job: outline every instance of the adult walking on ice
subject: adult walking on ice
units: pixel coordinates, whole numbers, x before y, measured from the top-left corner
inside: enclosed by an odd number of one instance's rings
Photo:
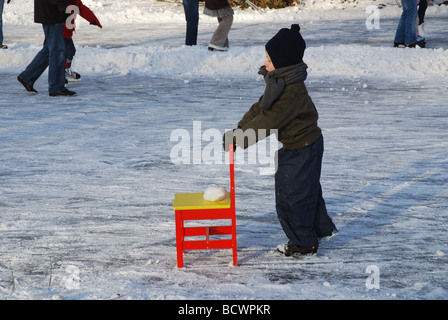
[[[8,46],[4,45],[3,42],[4,38],[3,37],[3,20],[2,18],[5,1],[6,0],[0,0],[0,49],[8,49]],[[7,0],[7,4],[9,4],[11,0]]]
[[[72,96],[77,93],[69,90],[65,87],[65,47],[63,33],[63,24],[68,16],[66,12],[68,4],[68,0],[34,0],[34,22],[42,24],[45,37],[43,47],[23,72],[18,76],[18,80],[25,88],[28,92],[37,93],[37,89],[34,89],[34,84],[46,69],[49,68],[48,77],[48,90],[50,96]]]
[[[186,32],[185,45],[189,46],[193,46],[197,45],[198,28],[199,22],[199,0],[183,0],[183,4],[186,21]]]
[[[277,153],[277,162],[278,166],[275,177],[276,210],[281,225],[288,239],[286,243],[279,245],[276,249],[285,256],[306,255],[317,253],[318,247],[318,239],[325,237],[330,237],[338,232],[327,212],[320,182],[321,167],[324,148],[321,130],[318,126],[318,113],[304,83],[307,76],[307,66],[302,60],[306,44],[300,33],[300,26],[294,23],[290,29],[282,28],[265,46],[266,62],[258,71],[264,78],[266,85],[264,93],[242,118],[238,124],[238,129],[227,131],[224,136],[224,148],[233,142],[234,146],[245,148],[277,130],[278,140],[284,145]],[[263,130],[266,134],[257,134]],[[256,133],[251,135],[249,130]],[[255,137],[247,140],[246,137]]]
[[[401,0],[402,12],[397,28],[394,40],[394,47],[398,47],[403,46],[407,47],[412,48],[416,47],[417,43],[416,31],[417,11],[417,0]]]
[[[209,51],[227,51],[229,47],[228,35],[230,31],[231,27],[233,23],[233,18],[234,12],[232,8],[229,4],[227,0],[205,0],[204,14],[214,17],[218,18],[218,26],[212,37],[208,46]]]

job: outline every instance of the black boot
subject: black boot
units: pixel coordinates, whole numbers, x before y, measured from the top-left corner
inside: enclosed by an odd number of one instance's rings
[[[316,254],[317,252],[317,246],[313,246],[311,249],[307,249],[303,247],[288,242],[284,244],[282,244],[277,246],[277,250],[284,255],[288,257],[289,256],[294,256],[309,255]]]
[[[17,78],[17,79],[25,88],[28,92],[36,94],[39,92],[33,88],[33,86],[26,81],[19,75]]]
[[[54,93],[49,93],[49,95],[53,97],[58,96],[72,96],[76,94],[76,92],[68,90],[67,88],[64,88],[62,91]]]

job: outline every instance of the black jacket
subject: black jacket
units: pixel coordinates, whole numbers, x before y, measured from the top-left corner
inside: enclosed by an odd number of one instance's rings
[[[63,23],[69,15],[65,13],[66,9],[68,5],[68,0],[34,0],[34,20],[36,23],[47,24],[52,24]]]
[[[205,3],[205,7],[212,10],[216,10],[225,8],[230,6],[228,2],[228,0],[206,0]]]
[[[207,0],[205,1],[204,14],[205,14],[209,16],[221,18],[225,18],[226,17],[231,16],[235,13],[234,12],[232,8],[229,4],[227,0]]]

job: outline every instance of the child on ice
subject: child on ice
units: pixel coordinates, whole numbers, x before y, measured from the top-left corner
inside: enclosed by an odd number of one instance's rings
[[[75,30],[75,20],[78,13],[83,18],[87,20],[91,25],[95,25],[102,28],[102,26],[98,19],[95,15],[88,7],[83,4],[81,0],[68,0],[72,14],[71,15],[72,20],[68,23],[64,23],[63,28],[63,32],[65,44],[65,73],[67,79],[72,80],[79,81],[81,77],[79,73],[76,72],[71,69],[72,61],[76,52],[76,49],[72,38]]]
[[[263,129],[267,131],[267,135],[271,134],[270,130],[276,129],[278,133],[278,139],[284,146],[277,152],[277,162],[278,168],[275,175],[276,208],[279,221],[289,241],[278,246],[277,250],[286,256],[315,254],[318,249],[318,239],[325,237],[329,237],[337,233],[337,229],[327,213],[320,182],[321,167],[324,147],[321,130],[318,126],[318,113],[308,93],[304,82],[307,76],[307,66],[302,60],[306,44],[300,33],[300,26],[294,23],[290,29],[283,28],[265,45],[267,62],[259,69],[259,74],[263,76],[266,83],[265,92],[243,117],[238,124],[238,128],[225,133],[223,138],[225,151],[232,142],[236,146],[246,148],[266,135],[257,135],[258,130]],[[255,142],[245,138],[245,130],[255,130]]]

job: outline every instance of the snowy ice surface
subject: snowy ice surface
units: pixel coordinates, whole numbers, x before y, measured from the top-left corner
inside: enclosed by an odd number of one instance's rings
[[[39,51],[44,36],[40,25],[34,25],[32,1],[14,1],[5,7],[4,22],[5,43],[11,48],[0,53],[0,299],[421,299],[447,299],[448,205],[448,87],[448,7],[431,5],[426,15],[427,49],[396,49],[391,46],[401,10],[392,0],[381,1],[379,30],[366,27],[368,1],[306,1],[294,8],[261,12],[237,9],[230,37],[231,49],[226,53],[208,52],[207,44],[218,23],[201,13],[198,47],[184,47],[185,25],[182,5],[151,0],[84,1],[102,21],[103,30],[79,20],[74,40],[78,48],[73,68],[82,74],[82,82],[67,85],[79,94],[71,98],[50,98],[47,93],[47,77],[45,73],[35,85],[39,95],[28,95],[15,78]],[[318,255],[300,260],[284,258],[273,252],[277,244],[287,241],[276,218],[273,175],[260,174],[263,163],[236,162],[235,171],[239,266],[232,267],[230,250],[185,253],[185,268],[177,269],[173,203],[175,192],[201,192],[212,184],[227,186],[228,166],[223,163],[174,164],[170,151],[179,141],[171,136],[179,128],[191,134],[190,155],[203,155],[220,141],[208,140],[204,132],[220,132],[233,128],[244,113],[263,92],[264,83],[256,71],[264,61],[264,43],[280,29],[299,22],[308,47],[304,59],[309,66],[308,89],[319,111],[325,142],[322,182],[327,207],[340,231],[336,237],[321,242]],[[200,124],[201,141],[194,143],[194,123]],[[217,147],[215,157],[227,157]]]

